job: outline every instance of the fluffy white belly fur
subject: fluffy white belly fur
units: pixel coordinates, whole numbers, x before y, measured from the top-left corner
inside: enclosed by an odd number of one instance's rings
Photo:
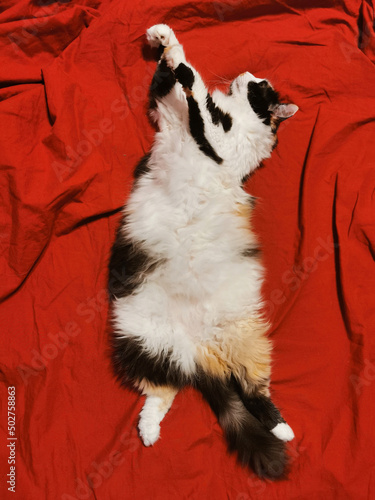
[[[144,284],[133,294],[116,300],[114,304],[115,325],[119,336],[134,337],[141,341],[147,351],[153,355],[170,350],[172,358],[187,372],[193,369],[197,343],[222,341],[226,323],[248,318],[257,314],[260,307],[260,291],[263,269],[258,259],[246,257],[241,253],[250,247],[256,247],[256,239],[249,228],[250,196],[239,187],[231,186],[224,173],[212,172],[212,164],[200,161],[193,164],[193,171],[180,161],[171,164],[176,158],[168,157],[168,179],[163,172],[153,170],[141,178],[128,200],[126,210],[127,221],[126,230],[131,239],[140,242],[147,253],[163,261],[155,270],[148,274]]]

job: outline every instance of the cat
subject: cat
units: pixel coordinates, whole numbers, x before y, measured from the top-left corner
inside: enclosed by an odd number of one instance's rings
[[[140,436],[146,446],[154,445],[160,434],[160,425],[180,388],[190,385],[199,390],[211,407],[224,431],[230,451],[236,451],[242,465],[251,467],[260,477],[275,478],[283,475],[287,460],[285,443],[295,435],[269,397],[271,344],[266,335],[269,325],[262,315],[261,291],[263,271],[258,241],[251,229],[250,221],[255,199],[243,189],[244,180],[270,155],[276,144],[276,133],[280,121],[293,115],[298,109],[297,105],[281,103],[278,94],[267,80],[257,78],[248,72],[241,74],[231,84],[227,94],[216,90],[210,95],[198,72],[186,61],[184,50],[170,27],[160,23],[147,30],[147,39],[150,45],[158,48],[160,58],[150,87],[150,114],[158,127],[152,149],[136,166],[132,191],[123,211],[123,216],[111,254],[109,266],[109,291],[112,303],[113,324],[112,357],[115,374],[124,383],[130,383],[146,397],[138,425]]]

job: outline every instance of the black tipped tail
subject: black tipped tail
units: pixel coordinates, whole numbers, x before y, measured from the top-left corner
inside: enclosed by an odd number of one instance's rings
[[[275,479],[280,477],[284,474],[287,461],[285,444],[264,428],[255,417],[245,410],[242,416],[240,425],[232,422],[222,422],[226,419],[219,419],[227,438],[230,450],[237,452],[239,460],[243,466],[250,466],[258,476],[264,478]],[[229,420],[233,418],[229,413]]]
[[[199,383],[199,388],[215,413],[225,433],[228,443],[229,450],[237,453],[241,465],[251,467],[257,475],[263,478],[274,479],[284,476],[287,461],[286,448],[284,443],[267,430],[245,407],[233,384],[204,376]]]

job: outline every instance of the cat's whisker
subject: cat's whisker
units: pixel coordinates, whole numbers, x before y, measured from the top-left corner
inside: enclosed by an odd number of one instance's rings
[[[217,74],[213,72],[211,72],[212,74],[218,78],[218,80],[210,80],[207,84],[211,87],[215,85],[225,86],[229,87],[232,82],[233,81],[229,79]]]

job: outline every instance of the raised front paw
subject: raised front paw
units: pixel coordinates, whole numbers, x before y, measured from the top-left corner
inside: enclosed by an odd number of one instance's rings
[[[161,45],[166,47],[172,44],[178,44],[177,38],[176,38],[172,29],[168,26],[164,24],[157,24],[148,29],[146,33],[147,39],[149,43],[152,47],[158,47]]]
[[[164,47],[164,52],[162,56],[166,61],[168,66],[172,69],[176,69],[181,62],[186,62],[184,51],[182,45],[180,45],[172,29],[168,26],[164,24],[159,24],[153,26],[147,30],[147,39],[150,45],[154,47],[159,47],[160,45]]]

